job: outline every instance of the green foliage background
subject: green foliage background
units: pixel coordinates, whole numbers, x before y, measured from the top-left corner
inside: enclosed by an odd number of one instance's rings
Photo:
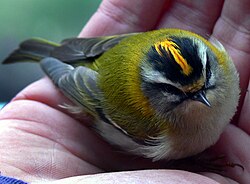
[[[58,42],[65,38],[76,37],[91,16],[100,4],[101,0],[0,0],[0,62],[12,51],[16,48],[21,41],[31,37],[41,37]],[[19,91],[27,85],[44,75],[37,64],[27,64],[0,65],[0,102],[9,100]]]

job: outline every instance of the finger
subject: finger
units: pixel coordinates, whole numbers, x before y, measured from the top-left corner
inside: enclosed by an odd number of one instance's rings
[[[12,101],[23,100],[28,100],[37,101],[45,104],[56,109],[62,110],[63,109],[58,106],[66,103],[68,104],[72,104],[72,102],[67,99],[56,87],[49,78],[45,77],[31,84],[27,87],[25,88],[14,97]]]
[[[195,183],[214,184],[218,184],[217,182],[213,180],[203,176],[197,174],[191,173],[185,171],[165,170],[142,170],[140,171],[117,172],[115,173],[103,173],[103,174],[83,176],[68,178],[56,181],[48,182],[48,184],[64,184],[68,183],[83,184],[85,183],[92,184],[100,183],[105,184],[125,184],[129,183],[140,184],[142,183],[147,184],[151,183],[158,184],[166,183],[170,184],[181,183]]]
[[[203,1],[197,0],[188,1],[184,0],[175,0],[177,1],[173,1],[172,5],[169,10],[165,12],[165,14],[159,24],[158,27],[178,28],[189,30],[202,35],[205,36],[210,35],[213,29],[213,27],[216,21],[220,14],[222,5],[223,5],[223,0],[201,0]]]
[[[250,112],[250,96],[249,92],[250,88],[250,81],[249,81],[247,93],[246,93],[244,101],[241,112],[240,111],[240,116],[238,126],[244,131],[250,135],[250,120],[249,116]]]
[[[63,94],[52,82],[48,77],[45,77],[31,84],[18,93],[11,101],[28,100],[39,102],[45,104],[49,106],[73,117],[77,119],[81,119],[81,122],[84,122],[86,126],[87,125],[89,124],[90,118],[84,114],[73,114],[65,108],[63,107],[66,105],[76,106],[75,104],[66,97]]]
[[[212,147],[211,148],[213,154],[215,158],[221,155],[225,156],[226,161],[230,163],[239,164],[244,167],[243,171],[241,167],[235,166],[237,167],[226,167],[224,172],[222,173],[224,174],[230,178],[238,182],[239,183],[249,183],[250,174],[250,159],[249,148],[250,146],[249,135],[237,127],[233,125],[229,124],[226,128],[224,132],[222,134],[218,142]]]
[[[91,174],[101,172],[101,170],[85,160],[79,158],[74,148],[78,141],[74,141],[74,137],[82,138],[83,136],[79,136],[81,130],[82,135],[85,133],[88,135],[84,130],[82,125],[75,120],[61,112],[54,109],[42,103],[29,100],[18,100],[10,103],[3,108],[0,112],[0,140],[0,156],[0,169],[2,173],[8,176],[12,176],[25,179],[27,181],[33,181],[43,178],[48,180],[68,177],[74,175]]]
[[[146,31],[154,28],[155,25],[161,14],[161,10],[163,9],[164,5],[168,0],[158,0],[154,1],[150,0],[135,0],[137,1],[129,0],[125,1],[121,0],[104,0],[95,14],[91,18],[81,32],[79,36],[82,37],[96,36],[107,35],[119,34],[123,33],[134,32]]]
[[[239,110],[240,110],[243,104],[249,81],[250,75],[250,10],[249,12],[250,6],[250,0],[240,0],[242,1],[234,0],[226,0],[224,4],[223,10],[221,16],[218,20],[216,24],[213,32],[213,36],[221,42],[229,53],[233,60],[235,64],[240,75],[241,97],[240,101]]]

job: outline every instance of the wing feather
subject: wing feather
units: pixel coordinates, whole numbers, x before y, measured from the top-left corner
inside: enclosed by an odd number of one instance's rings
[[[93,115],[96,115],[96,110],[100,105],[100,90],[96,84],[98,73],[95,71],[86,67],[80,66],[75,68],[68,64],[63,63],[59,60],[55,58],[46,58],[41,61],[41,67],[59,89],[68,97],[75,102],[76,102],[82,106],[90,113]]]
[[[133,35],[138,34],[139,33],[129,33],[131,34],[127,34],[112,36],[108,36],[89,38],[75,38],[67,39],[62,41],[61,46],[55,48],[51,53],[51,57],[54,57],[64,62],[71,64],[81,62],[84,60],[91,62],[94,61],[95,58],[100,56],[101,54],[110,49],[120,42],[123,39]]]

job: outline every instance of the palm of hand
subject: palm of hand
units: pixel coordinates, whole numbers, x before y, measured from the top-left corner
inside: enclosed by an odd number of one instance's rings
[[[87,128],[86,120],[80,123],[57,106],[66,100],[48,79],[43,79],[28,87],[17,95],[17,97],[0,112],[1,130],[0,170],[5,175],[18,177],[28,181],[32,181],[45,179],[52,180],[73,176],[91,174],[107,171],[138,170],[125,173],[117,173],[103,174],[98,176],[90,175],[76,181],[98,181],[107,182],[122,181],[127,183],[132,178],[139,183],[150,180],[156,182],[181,180],[182,181],[205,181],[210,184],[214,181],[199,175],[186,172],[167,170],[151,170],[148,178],[149,171],[138,171],[142,168],[156,168],[161,167],[161,163],[152,163],[148,160],[131,157],[113,151],[112,148]],[[197,1],[188,2],[179,0],[174,2],[170,6],[166,5],[165,10],[161,11],[164,1],[154,2],[136,1],[134,8],[129,6],[125,1],[104,1],[101,9],[92,18],[83,30],[80,36],[93,36],[107,34],[115,34],[127,32],[143,31],[160,27],[176,27],[191,30],[204,36],[210,34],[222,42],[232,57],[240,74],[242,94],[238,113],[232,124],[228,126],[218,142],[210,151],[219,154],[224,154],[230,161],[238,163],[244,166],[245,172],[238,168],[230,169],[225,175],[231,179],[212,173],[201,173],[220,182],[229,183],[233,180],[243,183],[249,181],[250,159],[248,151],[250,130],[249,126],[250,101],[247,89],[249,85],[250,69],[249,59],[250,55],[250,33],[249,12],[250,4],[247,0],[239,1],[230,0],[226,1],[216,1],[217,4],[206,1]],[[112,24],[116,29],[109,29]],[[213,11],[205,11],[209,8]]]

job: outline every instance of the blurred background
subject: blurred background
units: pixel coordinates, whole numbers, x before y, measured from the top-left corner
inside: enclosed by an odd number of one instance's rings
[[[0,62],[7,57],[9,53],[15,49],[21,41],[33,37],[40,37],[54,41],[59,42],[63,39],[71,37],[76,37],[88,20],[98,7],[101,1],[102,0],[55,0],[51,1],[39,0],[0,0],[0,22],[1,26],[0,33]],[[0,63],[0,106],[10,100],[19,91],[32,82],[40,78],[44,75],[38,65],[33,63],[2,65]]]

